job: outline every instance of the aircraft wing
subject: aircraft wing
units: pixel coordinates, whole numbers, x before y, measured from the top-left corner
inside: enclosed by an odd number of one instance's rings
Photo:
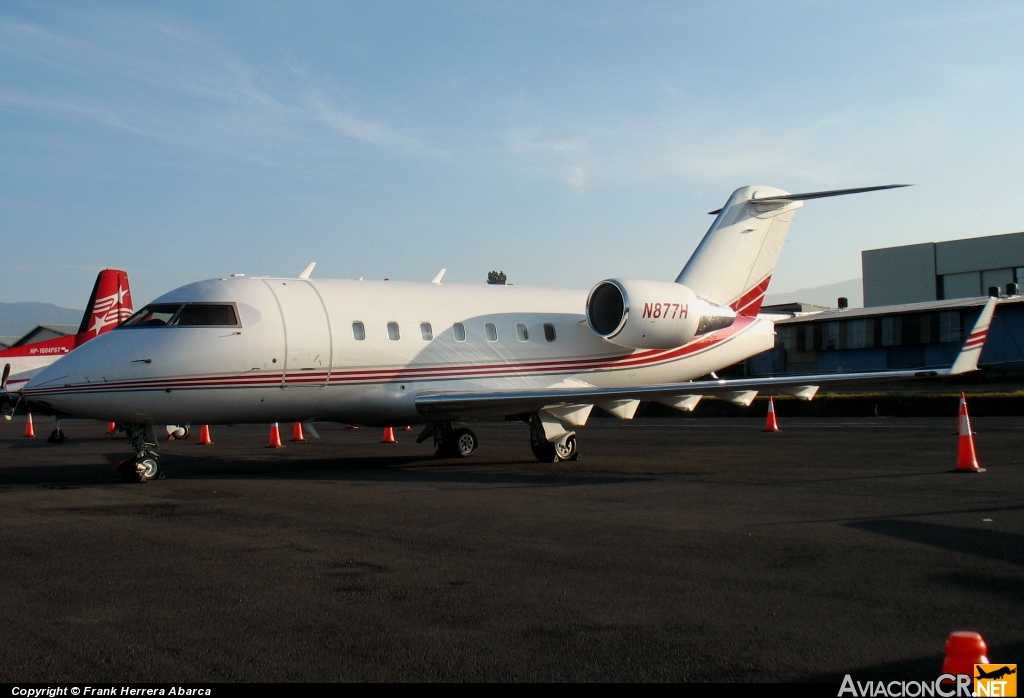
[[[426,391],[416,394],[415,403],[420,414],[472,414],[478,416],[521,413],[595,404],[619,417],[631,418],[640,401],[658,401],[691,411],[701,396],[714,396],[748,406],[757,394],[787,394],[811,400],[819,387],[872,382],[884,382],[958,375],[976,370],[997,300],[990,298],[951,367],[943,368],[775,376],[754,378],[703,380],[622,388],[603,388],[583,385],[579,386],[526,390],[488,391]],[[623,415],[615,410],[627,410]]]

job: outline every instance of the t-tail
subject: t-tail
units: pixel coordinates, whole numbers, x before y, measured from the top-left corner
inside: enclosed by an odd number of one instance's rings
[[[908,186],[899,184],[798,194],[791,194],[770,186],[747,186],[736,190],[721,209],[710,212],[718,215],[676,280],[706,300],[730,307],[739,314],[753,316],[759,312],[795,211],[802,206],[805,200]]]
[[[86,334],[91,338],[112,329],[133,313],[132,301],[127,273],[121,270],[105,269],[99,273],[79,330],[79,334]]]

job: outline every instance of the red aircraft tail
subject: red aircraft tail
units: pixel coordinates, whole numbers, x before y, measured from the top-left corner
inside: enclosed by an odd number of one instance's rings
[[[121,270],[105,269],[99,273],[78,334],[87,334],[87,338],[97,336],[115,327],[134,312],[127,273]]]

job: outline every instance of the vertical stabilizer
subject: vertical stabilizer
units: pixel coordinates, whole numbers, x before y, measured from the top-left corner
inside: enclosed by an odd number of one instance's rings
[[[99,273],[79,330],[79,334],[87,334],[89,339],[116,327],[119,323],[130,316],[133,311],[130,289],[127,273],[121,270],[105,269]]]
[[[790,196],[782,190],[766,186],[747,186],[736,190],[718,214],[714,222],[676,280],[706,300],[733,308],[738,313],[752,316],[758,313],[783,246],[795,210],[803,205],[802,201],[778,198]],[[768,200],[763,203],[755,203],[762,199]]]
[[[795,210],[808,200],[910,186],[905,184],[890,184],[848,189],[791,194],[769,186],[748,186],[736,190],[722,209],[713,212],[717,217],[698,247],[676,279],[706,300],[733,308],[737,313],[752,316],[758,313],[779,257]]]

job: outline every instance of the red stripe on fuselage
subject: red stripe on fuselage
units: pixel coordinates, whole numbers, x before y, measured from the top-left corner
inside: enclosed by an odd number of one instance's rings
[[[731,327],[703,336],[681,347],[667,350],[646,350],[618,356],[510,363],[495,363],[474,365],[338,370],[281,374],[229,375],[129,380],[39,388],[26,391],[26,395],[37,396],[64,393],[114,392],[132,390],[197,389],[216,387],[274,387],[304,384],[347,384],[418,380],[438,380],[468,378],[494,378],[514,376],[526,377],[557,373],[608,371],[642,368],[669,362],[700,353],[726,342],[742,333],[754,324],[755,318],[740,316]]]

